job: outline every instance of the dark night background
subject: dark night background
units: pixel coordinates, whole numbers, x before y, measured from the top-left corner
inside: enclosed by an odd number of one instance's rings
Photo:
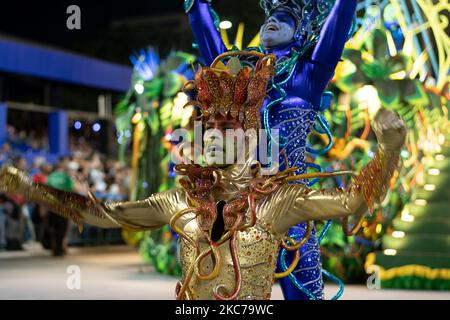
[[[163,1],[147,0],[124,0],[120,1],[90,0],[43,0],[39,1],[27,1],[3,2],[0,6],[0,33],[39,43],[73,51],[95,57],[124,64],[129,64],[128,57],[134,50],[151,45],[158,47],[163,55],[174,49],[189,51],[193,52],[192,45],[193,37],[188,25],[187,18],[183,12],[183,0],[167,0]],[[236,28],[239,22],[246,22],[245,37],[245,43],[249,42],[258,31],[264,16],[258,5],[259,0],[241,0],[237,1],[223,0],[215,0],[214,8],[223,20],[231,20],[235,26],[229,31],[230,40],[234,39]],[[66,12],[67,7],[73,4],[80,6],[82,30],[67,30],[66,21],[69,16]]]

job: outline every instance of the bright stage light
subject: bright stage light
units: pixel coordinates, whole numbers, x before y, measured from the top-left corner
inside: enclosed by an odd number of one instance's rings
[[[408,151],[406,150],[402,150],[400,154],[402,158],[407,159],[409,155]]]
[[[428,202],[424,199],[417,199],[414,201],[415,205],[421,206],[425,206],[427,203]]]
[[[395,238],[404,238],[405,234],[405,232],[401,231],[394,231],[393,233],[392,231],[392,236]]]
[[[183,109],[189,100],[189,98],[185,93],[181,92],[179,92],[174,99],[174,109],[179,109],[183,110]]]
[[[432,168],[428,170],[428,174],[434,176],[436,176],[440,174],[440,170],[435,168]]]
[[[141,121],[142,117],[142,113],[140,112],[136,112],[133,116],[131,120],[131,121],[133,124],[137,124]]]
[[[233,25],[232,22],[231,22],[227,20],[223,20],[225,21],[221,21],[219,25],[219,28],[225,30],[232,28]]]
[[[144,88],[145,89],[143,84],[141,83],[136,83],[134,87],[134,88],[137,94],[138,93],[140,95],[144,92]]]
[[[80,130],[82,126],[82,123],[79,121],[75,121],[74,123],[74,127],[76,130]]]
[[[433,184],[425,184],[423,188],[425,189],[423,190],[430,191],[434,191],[436,188],[437,187]]]
[[[99,132],[101,129],[101,125],[98,123],[94,123],[92,127],[92,130],[95,132]]]
[[[437,154],[435,157],[436,160],[439,161],[443,161],[445,158],[446,157],[442,154]]]
[[[365,85],[357,91],[356,96],[357,101],[360,105],[360,107],[364,108],[368,108],[370,114],[373,115],[377,113],[377,112],[381,107],[381,102],[379,98],[377,89],[374,86],[370,85]]]
[[[381,233],[382,229],[382,225],[381,224],[377,224],[376,229],[377,230],[375,230],[377,234]]]
[[[401,220],[407,222],[413,222],[414,220],[414,216],[410,215],[409,211],[406,207],[406,209],[404,209],[401,215]]]
[[[386,255],[393,256],[395,256],[397,254],[397,250],[393,249],[385,249],[383,253]]]
[[[414,220],[414,216],[410,215],[402,215],[401,220],[407,222],[413,222]]]

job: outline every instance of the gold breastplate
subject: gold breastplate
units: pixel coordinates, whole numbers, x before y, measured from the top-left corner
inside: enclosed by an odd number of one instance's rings
[[[220,246],[220,270],[218,274],[214,279],[208,280],[203,280],[195,276],[191,279],[187,292],[188,294],[187,298],[204,300],[211,299],[215,299],[213,293],[216,288],[220,294],[225,296],[234,291],[238,283],[236,280],[236,273],[240,271],[241,277],[241,287],[237,299],[270,299],[276,265],[277,256],[280,242],[273,234],[269,232],[269,227],[260,225],[257,221],[256,225],[243,231],[237,231],[236,245],[238,261],[238,266],[233,265],[232,254],[230,248],[230,239]],[[210,245],[204,234],[199,228],[196,220],[191,220],[184,228],[184,232],[198,242],[201,252],[208,249]],[[194,250],[186,240],[181,239],[181,261],[183,268],[183,274],[186,275],[190,266],[195,258]],[[208,255],[204,260],[200,267],[202,268],[201,273],[206,274],[211,272],[214,264],[212,255]]]

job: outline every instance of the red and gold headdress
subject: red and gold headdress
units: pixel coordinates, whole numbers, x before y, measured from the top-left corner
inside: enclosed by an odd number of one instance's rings
[[[214,117],[220,115],[225,116],[229,115],[241,122],[245,130],[250,129],[258,130],[260,127],[260,110],[266,96],[268,82],[273,74],[274,64],[277,58],[273,55],[268,55],[256,52],[238,51],[231,51],[218,56],[211,65],[210,67],[202,67],[196,72],[195,81],[188,82],[185,87],[185,91],[196,91],[197,100],[189,101],[187,105],[192,105],[200,108],[202,115],[202,121],[207,121],[210,117]],[[258,59],[254,66],[243,65],[237,56],[256,57]],[[226,64],[222,61],[228,57]]]

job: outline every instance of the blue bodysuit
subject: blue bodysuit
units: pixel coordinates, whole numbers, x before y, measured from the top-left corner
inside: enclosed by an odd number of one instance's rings
[[[283,147],[286,153],[290,167],[299,167],[299,173],[306,173],[307,165],[305,160],[306,140],[320,110],[322,95],[335,70],[336,66],[340,59],[350,31],[356,8],[357,0],[336,0],[332,10],[322,28],[318,42],[309,53],[302,56],[297,62],[293,75],[282,87],[287,95],[283,101],[271,107],[268,116],[268,122],[271,129],[280,129],[280,138],[285,140]],[[215,26],[209,3],[200,0],[196,0],[188,12],[190,22],[199,50],[206,64],[210,65],[216,57],[227,50]],[[293,273],[298,282],[318,299],[324,299],[324,290],[319,243],[313,228],[309,241],[301,248],[301,259]],[[284,296],[288,300],[304,300],[312,298],[296,287],[289,277],[280,280]],[[302,48],[304,40],[298,40],[281,47],[273,48],[264,52],[276,54],[278,59],[291,56],[293,50]],[[301,238],[306,228],[306,223],[290,228],[289,233],[291,237]],[[262,112],[262,117],[269,102],[279,97],[278,92],[269,92],[270,97],[265,102]],[[280,157],[281,169],[285,166],[284,159]],[[288,256],[288,266],[290,261]]]

